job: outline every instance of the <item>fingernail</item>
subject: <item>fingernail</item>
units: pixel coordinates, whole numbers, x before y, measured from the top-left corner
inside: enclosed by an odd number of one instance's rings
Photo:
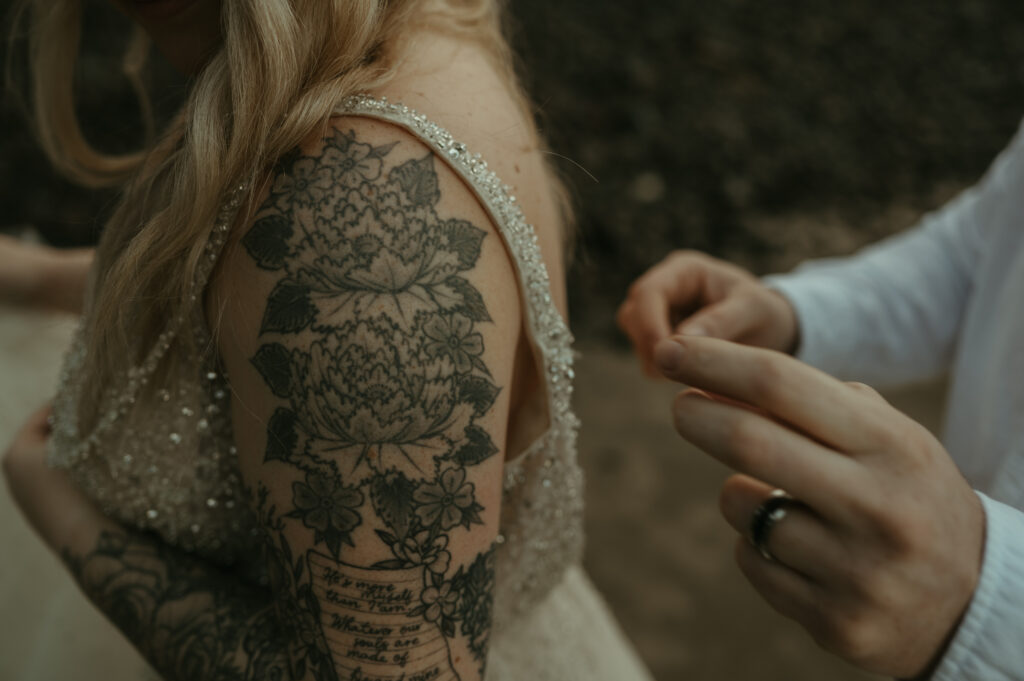
[[[703,326],[697,325],[690,326],[681,328],[679,332],[683,335],[696,336],[707,336],[708,334],[707,330]]]
[[[670,371],[676,369],[683,359],[684,349],[676,340],[666,339],[659,343],[655,349],[654,357],[657,364],[662,371]]]

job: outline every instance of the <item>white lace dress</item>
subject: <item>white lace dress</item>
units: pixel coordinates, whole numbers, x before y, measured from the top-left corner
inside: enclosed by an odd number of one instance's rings
[[[522,454],[506,464],[500,533],[498,539],[495,598],[487,677],[491,681],[642,681],[650,678],[581,568],[583,489],[576,448],[577,420],[571,409],[573,370],[572,337],[550,296],[549,281],[537,240],[510,191],[480,158],[427,118],[403,106],[364,97],[349,99],[338,113],[383,119],[403,127],[429,145],[474,190],[494,221],[513,258],[525,303],[527,328],[542,364],[550,428]],[[244,564],[255,554],[258,531],[244,501],[229,413],[230,389],[214,352],[198,356],[188,347],[211,348],[199,304],[191,317],[173,320],[142,363],[104,393],[97,427],[80,433],[77,425],[84,340],[79,332],[66,361],[54,410],[55,424],[49,463],[67,469],[78,484],[111,516],[131,526],[153,531],[170,543],[222,564]],[[209,238],[207,266],[200,271],[197,291],[204,289],[238,207],[237,197],[228,200]],[[182,342],[184,333],[195,334],[196,344]]]

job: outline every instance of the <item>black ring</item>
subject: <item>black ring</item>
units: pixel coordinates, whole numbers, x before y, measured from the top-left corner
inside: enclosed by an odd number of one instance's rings
[[[796,501],[787,494],[779,492],[772,495],[759,505],[753,514],[750,525],[750,541],[766,560],[774,562],[775,558],[768,546],[768,542],[771,531],[776,524],[785,518],[787,512],[786,508]]]

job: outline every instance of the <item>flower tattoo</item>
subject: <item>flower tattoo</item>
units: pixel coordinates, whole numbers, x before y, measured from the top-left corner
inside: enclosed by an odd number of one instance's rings
[[[480,363],[479,358],[484,348],[481,334],[472,331],[473,325],[470,319],[457,312],[447,317],[436,315],[432,317],[424,324],[423,331],[430,340],[426,346],[426,351],[433,356],[446,356],[450,358],[459,374],[464,374]]]
[[[443,617],[450,618],[455,612],[459,597],[458,593],[452,590],[452,582],[445,582],[439,587],[429,587],[422,592],[421,599],[426,608],[424,612],[425,619],[430,622],[438,622]]]
[[[421,505],[416,511],[422,523],[426,526],[440,525],[441,529],[447,530],[461,524],[474,507],[474,487],[472,483],[465,483],[465,471],[461,469],[449,469],[444,472],[437,483],[425,484],[418,488],[413,497]]]
[[[361,637],[361,631],[394,626],[385,616],[403,618],[401,629],[412,633],[392,651],[407,678],[456,678],[451,641],[459,636],[481,670],[485,661],[493,586],[493,548],[472,558],[457,555],[457,533],[484,524],[471,470],[499,454],[485,420],[501,391],[487,366],[483,325],[494,323],[472,276],[484,252],[486,232],[468,221],[438,214],[442,191],[435,155],[406,155],[402,162],[390,163],[396,143],[370,144],[351,130],[335,129],[312,154],[299,153],[281,162],[269,196],[241,243],[258,268],[274,276],[260,322],[258,349],[250,361],[277,402],[268,423],[263,463],[272,479],[288,479],[292,494],[270,506],[263,526],[273,528],[287,603],[279,609],[294,633],[293,663],[313,668],[315,678],[334,678],[322,669],[328,656],[343,666],[388,664]],[[309,547],[293,555],[289,538],[304,531]]]
[[[301,158],[292,165],[291,174],[283,174],[278,177],[271,190],[272,195],[289,204],[301,207],[310,207],[323,200],[332,185],[332,178],[330,173],[319,167],[312,158]]]
[[[446,550],[448,545],[448,537],[444,535],[435,535],[432,539],[429,531],[423,530],[414,537],[408,537],[402,542],[395,542],[391,549],[405,566],[424,566],[433,573],[444,575],[447,572],[451,558],[450,552]]]
[[[394,145],[376,148],[356,141],[354,133],[350,131],[346,133],[335,129],[333,143],[326,148],[322,157],[322,163],[333,169],[333,177],[345,189],[355,188],[364,182],[377,180],[380,176],[383,163],[383,158]]]
[[[296,481],[293,485],[293,501],[295,508],[291,516],[300,518],[305,526],[315,531],[316,537],[324,540],[333,553],[337,554],[342,542],[353,546],[350,534],[362,521],[357,509],[363,504],[364,496],[357,488],[344,487],[338,477],[334,478],[318,473],[308,471],[305,482]]]

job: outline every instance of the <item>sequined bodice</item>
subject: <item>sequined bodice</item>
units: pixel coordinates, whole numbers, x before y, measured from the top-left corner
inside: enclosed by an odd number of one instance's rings
[[[65,362],[54,410],[55,426],[49,454],[51,465],[67,468],[78,484],[111,516],[130,525],[158,533],[169,542],[218,562],[231,563],[253,556],[259,536],[243,495],[229,412],[231,394],[206,330],[201,307],[198,302],[192,316],[173,320],[143,362],[103,395],[97,425],[88,433],[79,432],[77,417],[83,387],[79,379],[86,341],[81,330],[76,336]],[[497,571],[494,627],[499,630],[543,597],[580,558],[582,547],[582,476],[576,461],[576,419],[570,407],[573,373],[572,336],[551,298],[549,280],[535,232],[527,222],[510,189],[487,166],[486,162],[428,119],[406,107],[366,97],[352,97],[338,113],[383,119],[402,126],[431,147],[476,193],[499,230],[514,261],[525,305],[526,325],[542,363],[550,428],[522,454],[506,464]],[[201,291],[218,258],[238,206],[237,195],[227,200],[207,244],[208,258],[196,284]]]

